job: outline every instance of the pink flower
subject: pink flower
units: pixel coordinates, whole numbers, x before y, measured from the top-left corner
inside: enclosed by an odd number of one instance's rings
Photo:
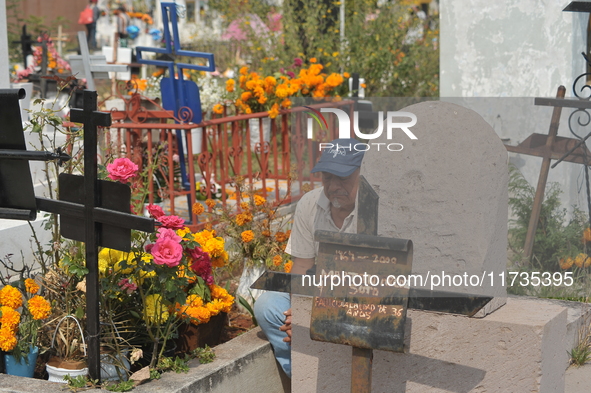
[[[294,67],[298,67],[302,66],[303,62],[301,58],[295,58],[293,64]]]
[[[295,74],[291,71],[287,71],[289,72],[286,72],[286,76],[287,74],[290,78],[294,79],[295,78]]]
[[[212,270],[210,257],[208,253],[204,252],[201,248],[197,247],[194,249],[189,249],[188,252],[191,259],[192,263],[190,267],[196,274],[203,278],[208,285],[212,285],[214,281],[212,274]]]
[[[155,218],[157,219],[164,215],[163,209],[160,206],[151,204],[147,206],[147,209],[150,215]]]
[[[163,227],[173,229],[180,229],[184,228],[185,224],[185,222],[183,218],[176,216],[171,216],[162,216],[157,218],[157,220],[161,223]]]
[[[107,165],[107,170],[109,173],[108,177],[113,180],[123,182],[121,183],[126,183],[129,178],[136,176],[139,167],[127,158],[118,158],[113,161],[113,163]]]
[[[162,227],[158,229],[158,233],[156,235],[159,240],[169,239],[179,243],[181,242],[182,238],[176,234],[176,232],[172,229]]]
[[[154,245],[150,250],[153,257],[155,263],[159,265],[165,265],[169,267],[173,267],[179,265],[183,255],[183,248],[179,243],[167,238],[165,239],[158,239]]]
[[[122,291],[126,291],[127,294],[131,294],[133,291],[137,290],[137,285],[128,279],[124,278],[118,282],[118,284]]]

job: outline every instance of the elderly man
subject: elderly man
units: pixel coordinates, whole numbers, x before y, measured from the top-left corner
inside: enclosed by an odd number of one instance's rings
[[[285,252],[292,256],[293,263],[292,274],[305,274],[310,269],[314,267],[319,245],[314,240],[314,231],[325,230],[350,233],[357,233],[357,214],[356,203],[360,168],[364,153],[355,149],[356,139],[336,139],[324,148],[320,159],[313,169],[312,173],[321,172],[323,186],[305,194],[299,202],[296,208],[292,230]],[[291,304],[289,294],[274,292],[265,292],[255,303],[255,315],[259,324],[271,343],[277,360],[287,375],[291,378]]]

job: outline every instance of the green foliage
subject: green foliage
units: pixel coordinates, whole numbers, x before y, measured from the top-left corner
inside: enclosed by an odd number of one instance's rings
[[[114,384],[106,385],[105,388],[110,391],[117,392],[127,392],[133,390],[134,386],[134,381],[130,380],[126,381],[123,381],[116,384]]]
[[[255,302],[254,297],[251,296],[253,300],[253,302],[252,307],[249,303],[245,298],[239,295],[237,295],[238,297],[239,303],[248,311],[251,316],[253,323],[255,327],[258,326],[258,323],[255,316],[253,308]]]
[[[207,345],[203,348],[197,348],[193,351],[192,356],[196,358],[200,361],[201,364],[205,364],[210,363],[214,361],[216,356],[215,353],[212,348],[211,348]]]
[[[171,357],[167,357],[163,356],[161,357],[157,366],[157,370],[160,372],[173,371],[177,373],[188,372],[189,368],[188,366],[188,362],[190,359],[190,355],[186,355],[182,358],[178,356],[173,358]]]
[[[523,247],[531,214],[535,194],[535,190],[525,179],[518,169],[510,167],[509,194],[509,205],[515,218],[510,221],[509,238],[509,246],[514,255],[512,259],[515,266],[525,270],[532,269],[539,271],[561,271],[558,262],[561,257],[575,256],[583,251],[582,235],[586,224],[584,214],[575,207],[570,220],[566,220],[567,210],[561,207],[559,198],[561,191],[557,183],[552,183],[547,187],[534,240],[534,244],[531,262],[523,260]]]
[[[577,366],[581,366],[585,364],[591,357],[591,349],[587,346],[583,346],[579,345],[572,349],[569,353],[570,359],[570,363]]]
[[[76,392],[82,390],[86,390],[90,388],[96,388],[99,384],[99,380],[91,380],[86,376],[79,375],[81,376],[72,377],[69,375],[64,375],[64,379],[68,384],[68,388],[72,391]]]
[[[150,369],[150,379],[155,380],[157,380],[161,378],[161,374],[158,370],[154,369]]]

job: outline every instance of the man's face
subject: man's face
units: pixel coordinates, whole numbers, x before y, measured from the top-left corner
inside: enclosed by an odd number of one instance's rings
[[[322,183],[324,187],[324,193],[334,207],[338,209],[353,209],[355,205],[355,201],[357,194],[359,179],[359,169],[358,169],[347,177],[340,177],[328,172],[321,172],[322,178]]]

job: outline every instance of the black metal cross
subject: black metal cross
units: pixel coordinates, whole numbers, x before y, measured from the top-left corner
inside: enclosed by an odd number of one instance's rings
[[[21,49],[23,57],[23,66],[26,70],[27,66],[27,59],[28,55],[32,55],[33,53],[31,45],[38,42],[32,39],[30,34],[27,34],[26,23],[22,28],[22,33],[19,41],[15,41],[11,42],[14,44],[21,43]]]
[[[62,236],[86,242],[87,289],[86,295],[89,373],[92,379],[100,379],[100,343],[98,247],[103,246],[126,251],[130,250],[130,230],[134,229],[147,232],[154,232],[154,220],[130,214],[129,206],[130,194],[129,185],[97,180],[97,127],[111,125],[111,114],[97,111],[97,95],[95,91],[85,90],[83,94],[83,109],[71,109],[71,121],[84,124],[84,176],[61,174],[59,179],[61,191],[60,201],[43,198],[34,197],[32,183],[27,160],[31,160],[31,152],[26,152],[22,130],[22,125],[11,124],[0,133],[0,218],[33,219],[34,214],[26,214],[37,209],[59,214],[62,225]],[[0,120],[12,118],[16,112],[20,121],[17,90],[0,90]],[[65,159],[64,155],[59,152],[53,155],[42,152],[33,155],[35,159],[52,158]],[[14,190],[14,184],[20,181],[24,187]],[[35,203],[31,204],[31,197]]]

